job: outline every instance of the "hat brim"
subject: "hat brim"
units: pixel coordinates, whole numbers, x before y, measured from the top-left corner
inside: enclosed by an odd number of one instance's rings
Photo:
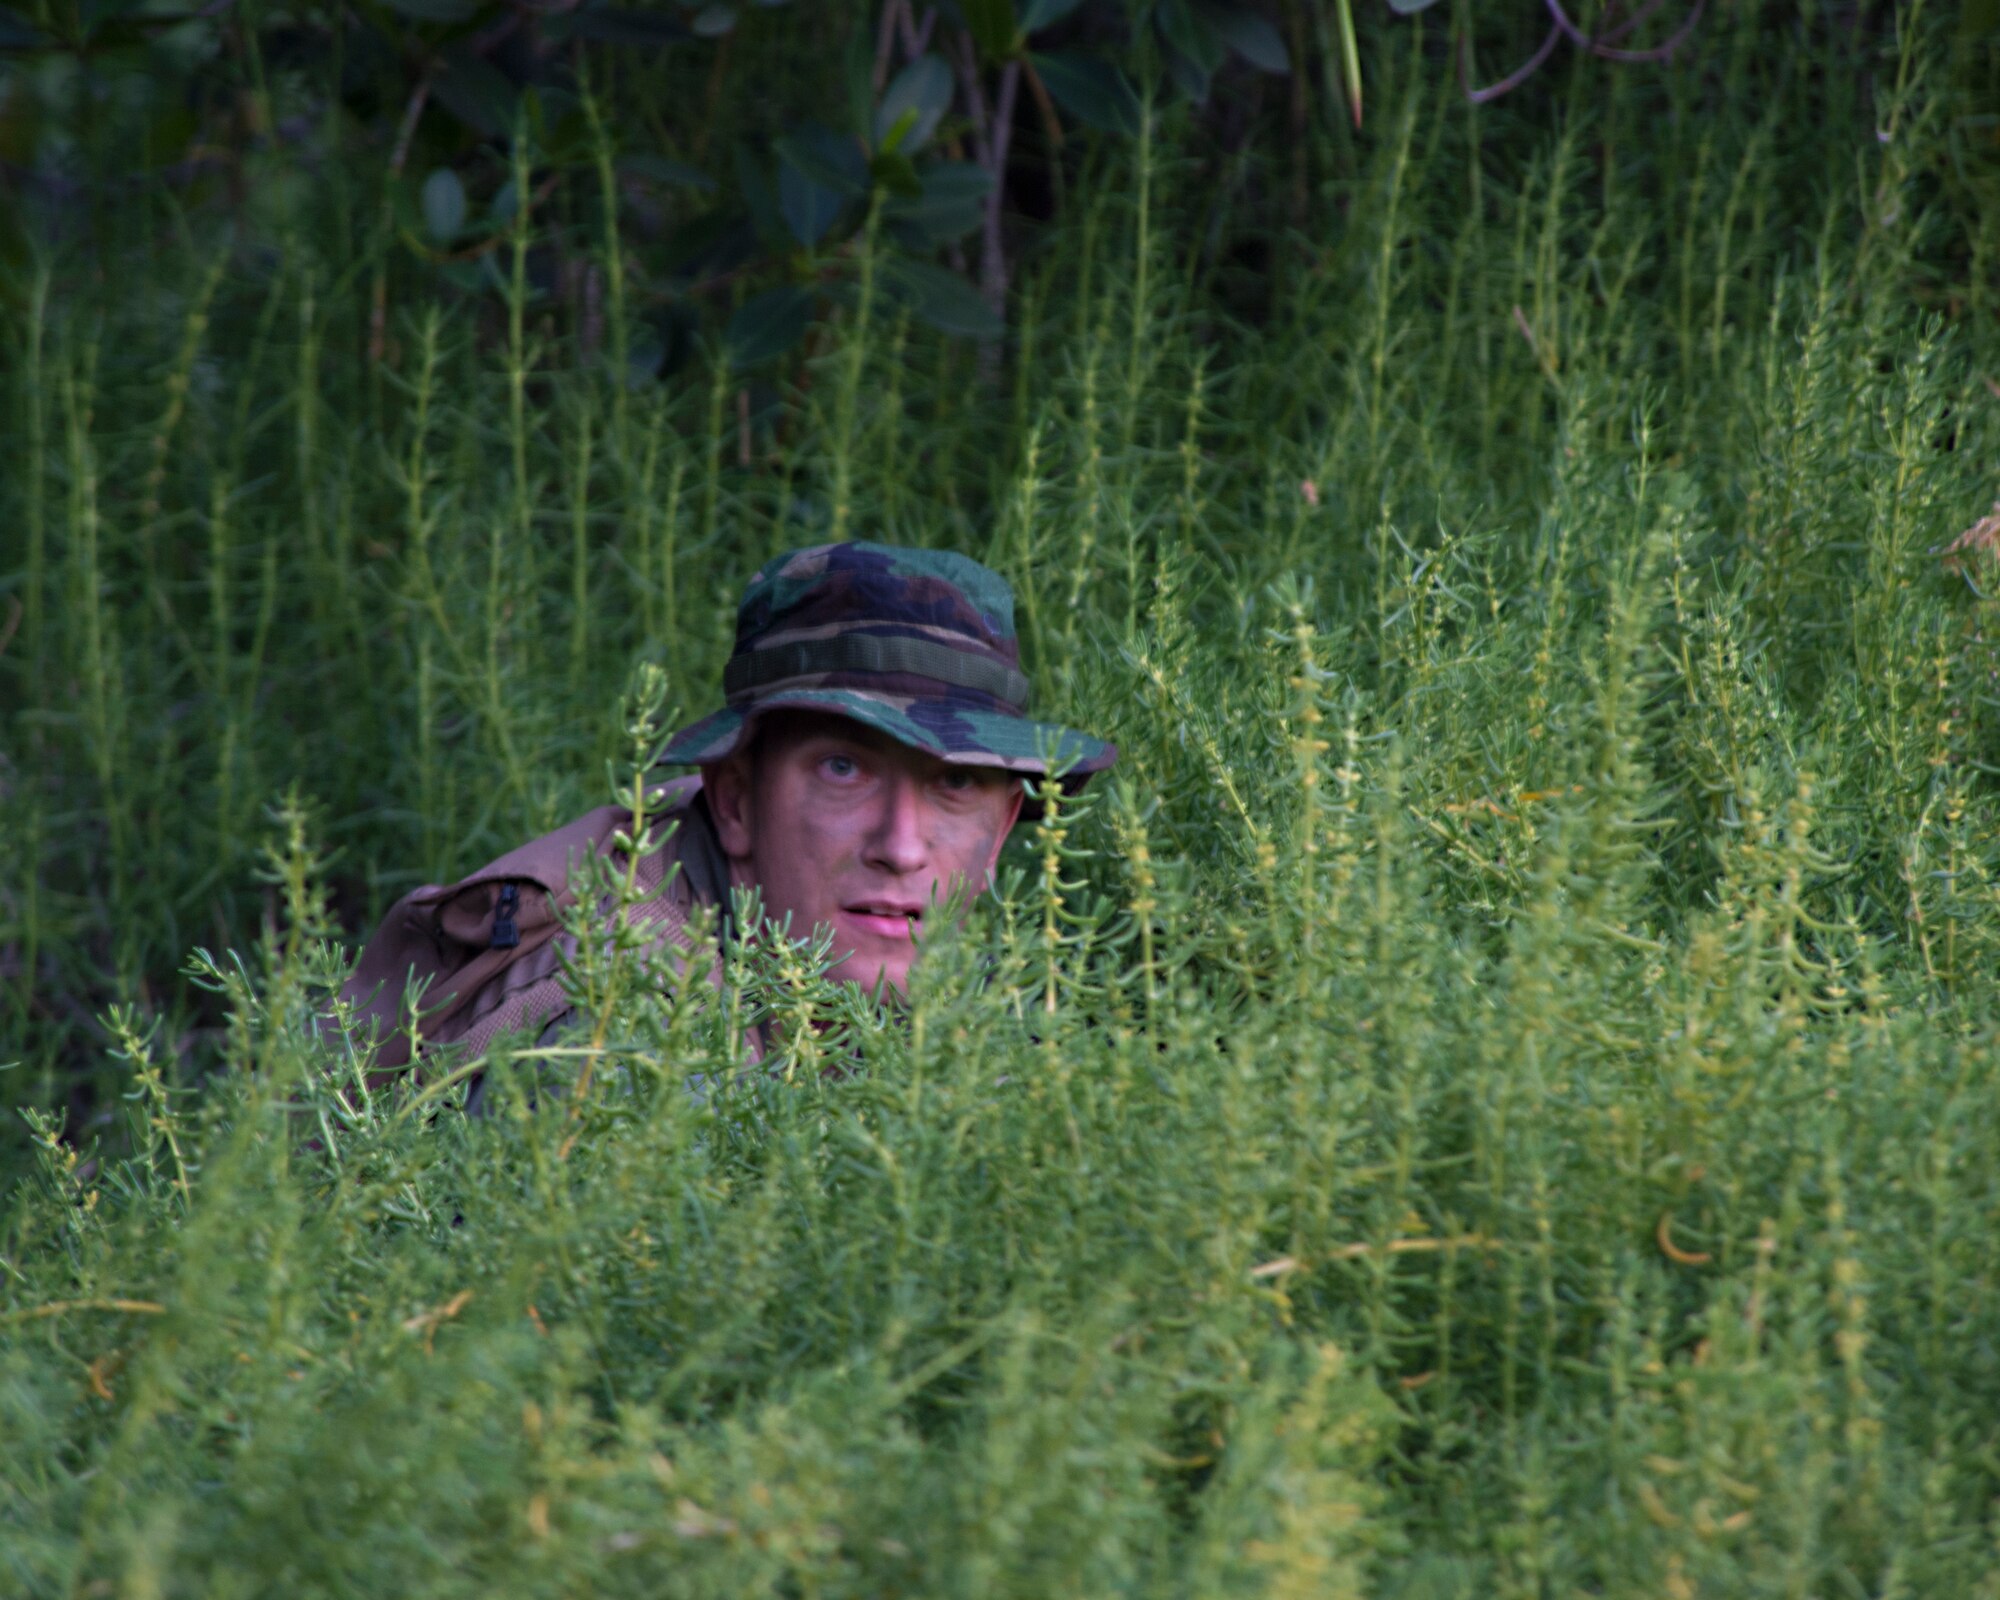
[[[999,768],[1024,775],[1043,776],[1055,771],[1070,789],[1116,762],[1116,746],[1076,730],[1009,714],[970,707],[953,699],[905,697],[859,690],[823,688],[780,692],[739,707],[727,707],[675,733],[656,759],[658,765],[703,765],[723,760],[744,747],[758,717],[778,709],[819,711],[852,719],[951,764]]]

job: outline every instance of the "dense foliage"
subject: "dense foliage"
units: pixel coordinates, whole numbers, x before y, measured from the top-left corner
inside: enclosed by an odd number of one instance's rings
[[[2000,1317],[1994,735],[1992,260],[1956,18],[1833,19],[1739,4],[1671,71],[1572,57],[1499,106],[1467,107],[1433,19],[1368,32],[1369,126],[1232,144],[1184,105],[1075,157],[1088,181],[1020,261],[1002,345],[954,340],[868,290],[876,239],[853,235],[853,295],[759,388],[712,345],[672,384],[601,361],[533,280],[540,223],[511,225],[493,304],[410,291],[371,351],[372,281],[304,224],[280,247],[237,247],[200,229],[43,259],[10,314],[3,582],[6,1096],[29,1113],[0,1234],[0,1584],[20,1594],[1929,1595],[1993,1593]],[[407,884],[468,868],[624,785],[670,711],[713,703],[737,589],[767,554],[832,533],[957,546],[1012,578],[1043,709],[1120,741],[1113,779],[1020,833],[1002,890],[930,956],[907,1010],[878,1013],[771,938],[732,950],[720,1000],[595,944],[575,974],[588,1025],[558,1051],[500,1059],[493,1117],[455,1115],[459,1086],[374,1089],[316,1021],[360,931]],[[731,1070],[737,1030],[766,1007],[790,1025],[769,1073]]]

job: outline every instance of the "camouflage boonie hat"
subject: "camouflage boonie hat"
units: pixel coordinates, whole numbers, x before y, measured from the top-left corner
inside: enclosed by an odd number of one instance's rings
[[[995,767],[1028,775],[1057,771],[1072,789],[1115,761],[1115,746],[1078,731],[1028,719],[1029,682],[1020,669],[1011,588],[995,572],[960,554],[855,541],[801,549],[768,562],[750,582],[739,606],[734,649],[723,675],[727,706],[677,733],[661,753],[659,763],[699,765],[724,759],[743,745],[758,716],[782,708],[823,711],[854,719],[949,763]]]

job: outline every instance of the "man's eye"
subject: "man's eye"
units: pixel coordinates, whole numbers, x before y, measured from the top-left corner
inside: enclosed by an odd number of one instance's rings
[[[969,770],[957,768],[948,768],[940,776],[938,780],[941,787],[952,793],[967,793],[979,787],[979,779],[977,774]]]
[[[822,762],[822,769],[828,776],[838,779],[853,777],[859,770],[857,765],[851,757],[840,755],[833,755],[825,758]]]

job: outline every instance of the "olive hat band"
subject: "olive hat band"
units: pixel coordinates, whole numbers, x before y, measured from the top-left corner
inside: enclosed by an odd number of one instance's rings
[[[985,693],[1017,712],[1026,710],[1030,682],[1023,673],[991,659],[936,642],[907,636],[847,634],[822,639],[756,649],[731,658],[724,671],[724,689],[732,702],[780,681],[815,675],[854,672],[911,675]]]

